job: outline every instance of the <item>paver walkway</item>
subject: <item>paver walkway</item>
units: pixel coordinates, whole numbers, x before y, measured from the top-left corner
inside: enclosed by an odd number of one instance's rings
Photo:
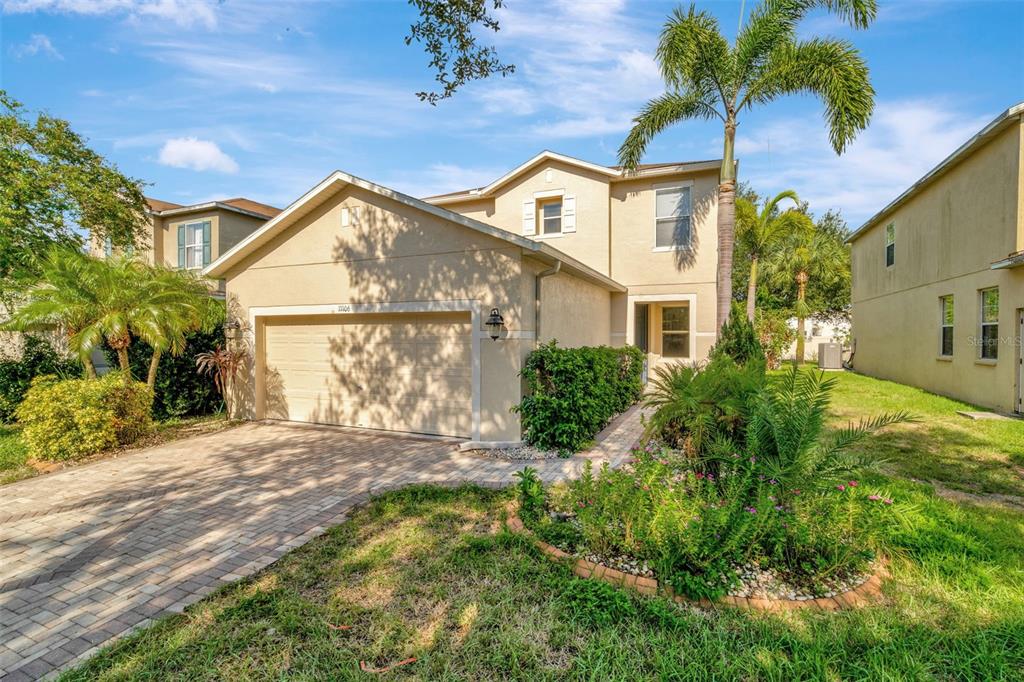
[[[38,679],[79,662],[110,641],[167,614],[179,611],[223,584],[255,572],[344,519],[349,508],[384,490],[422,482],[453,484],[469,481],[493,487],[506,486],[525,463],[489,459],[456,451],[457,441],[396,436],[373,432],[272,423],[255,423],[0,487],[0,680]],[[642,431],[639,409],[612,423],[592,450],[569,459],[529,462],[546,482],[577,475],[587,459],[619,466]]]

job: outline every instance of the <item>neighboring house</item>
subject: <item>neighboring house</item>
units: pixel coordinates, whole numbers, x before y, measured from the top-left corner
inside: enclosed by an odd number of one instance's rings
[[[564,346],[636,343],[654,360],[702,360],[715,340],[717,161],[648,165],[631,174],[545,151],[486,187],[420,200],[337,171],[205,269],[206,274],[225,279],[228,296],[252,342],[254,366],[235,394],[235,409],[242,417],[283,419],[455,436],[486,441],[520,440],[519,418],[511,410],[522,398],[520,371],[527,354],[539,344],[555,338]],[[485,324],[493,308],[504,318],[499,340],[492,340]]]
[[[852,305],[853,367],[860,372],[917,386],[927,390],[1005,412],[1022,412],[1022,377],[1021,341],[1024,336],[1024,147],[1023,102],[1007,110],[852,234]]]
[[[818,356],[818,346],[822,343],[838,343],[844,346],[844,352],[848,345],[850,330],[850,323],[845,320],[830,320],[811,317],[805,320],[805,360],[816,361]],[[785,354],[785,359],[796,359],[796,341],[794,340]],[[795,332],[798,326],[798,320],[794,317],[787,321],[789,328]]]
[[[281,211],[277,208],[240,197],[191,205],[181,205],[147,197],[148,213],[152,228],[148,236],[148,247],[142,252],[136,252],[148,262],[174,268],[201,270]],[[110,256],[114,251],[108,238],[104,241],[93,240],[90,246],[92,254],[98,256]]]

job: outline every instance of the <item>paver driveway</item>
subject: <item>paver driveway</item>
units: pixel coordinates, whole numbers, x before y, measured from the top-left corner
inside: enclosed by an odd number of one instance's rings
[[[160,616],[178,611],[225,583],[255,572],[345,518],[346,510],[377,492],[415,482],[457,483],[468,480],[491,486],[505,485],[523,464],[457,453],[455,441],[414,438],[359,431],[271,423],[247,425],[162,446],[0,488],[0,679],[38,679],[88,656],[101,645]],[[637,411],[619,420],[597,447],[580,457],[531,463],[547,481],[574,475],[588,458],[619,464],[639,435],[640,415]]]

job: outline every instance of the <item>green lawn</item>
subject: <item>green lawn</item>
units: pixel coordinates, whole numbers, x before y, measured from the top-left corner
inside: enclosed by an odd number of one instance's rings
[[[903,385],[849,373],[837,374],[838,386],[834,396],[833,409],[837,424],[886,411],[909,410],[921,419],[919,423],[890,427],[861,447],[886,460],[888,470],[901,477],[939,482],[947,487],[977,493],[996,493],[1024,496],[1024,420],[972,420],[956,414],[957,410],[978,410],[973,406]]]
[[[501,530],[504,506],[511,494],[467,487],[454,491],[425,487],[391,493],[352,515],[352,519],[251,578],[226,587],[184,612],[107,648],[63,680],[158,679],[365,679],[359,660],[377,667],[413,656],[418,660],[387,675],[405,679],[536,679],[611,680],[660,679],[792,680],[1021,679],[1024,674],[1024,514],[1006,506],[962,504],[937,497],[930,486],[903,477],[937,478],[951,485],[967,482],[972,471],[983,472],[979,490],[1019,490],[1006,450],[1021,439],[1021,424],[956,421],[953,402],[902,387],[852,375],[841,375],[837,409],[845,418],[903,407],[928,418],[921,424],[898,427],[868,444],[891,459],[892,476],[866,476],[860,485],[895,499],[903,520],[894,520],[887,533],[898,551],[882,604],[850,612],[777,614],[681,609],[661,599],[609,598],[583,589],[566,567],[552,563],[523,538]],[[345,631],[331,630],[326,623],[353,626]]]

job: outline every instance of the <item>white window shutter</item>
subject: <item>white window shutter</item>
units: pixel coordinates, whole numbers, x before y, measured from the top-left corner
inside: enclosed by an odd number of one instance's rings
[[[522,224],[522,235],[529,236],[535,235],[536,231],[535,226],[535,203],[532,198],[523,201]]]
[[[562,233],[576,232],[576,197],[573,195],[566,195],[563,199]]]

